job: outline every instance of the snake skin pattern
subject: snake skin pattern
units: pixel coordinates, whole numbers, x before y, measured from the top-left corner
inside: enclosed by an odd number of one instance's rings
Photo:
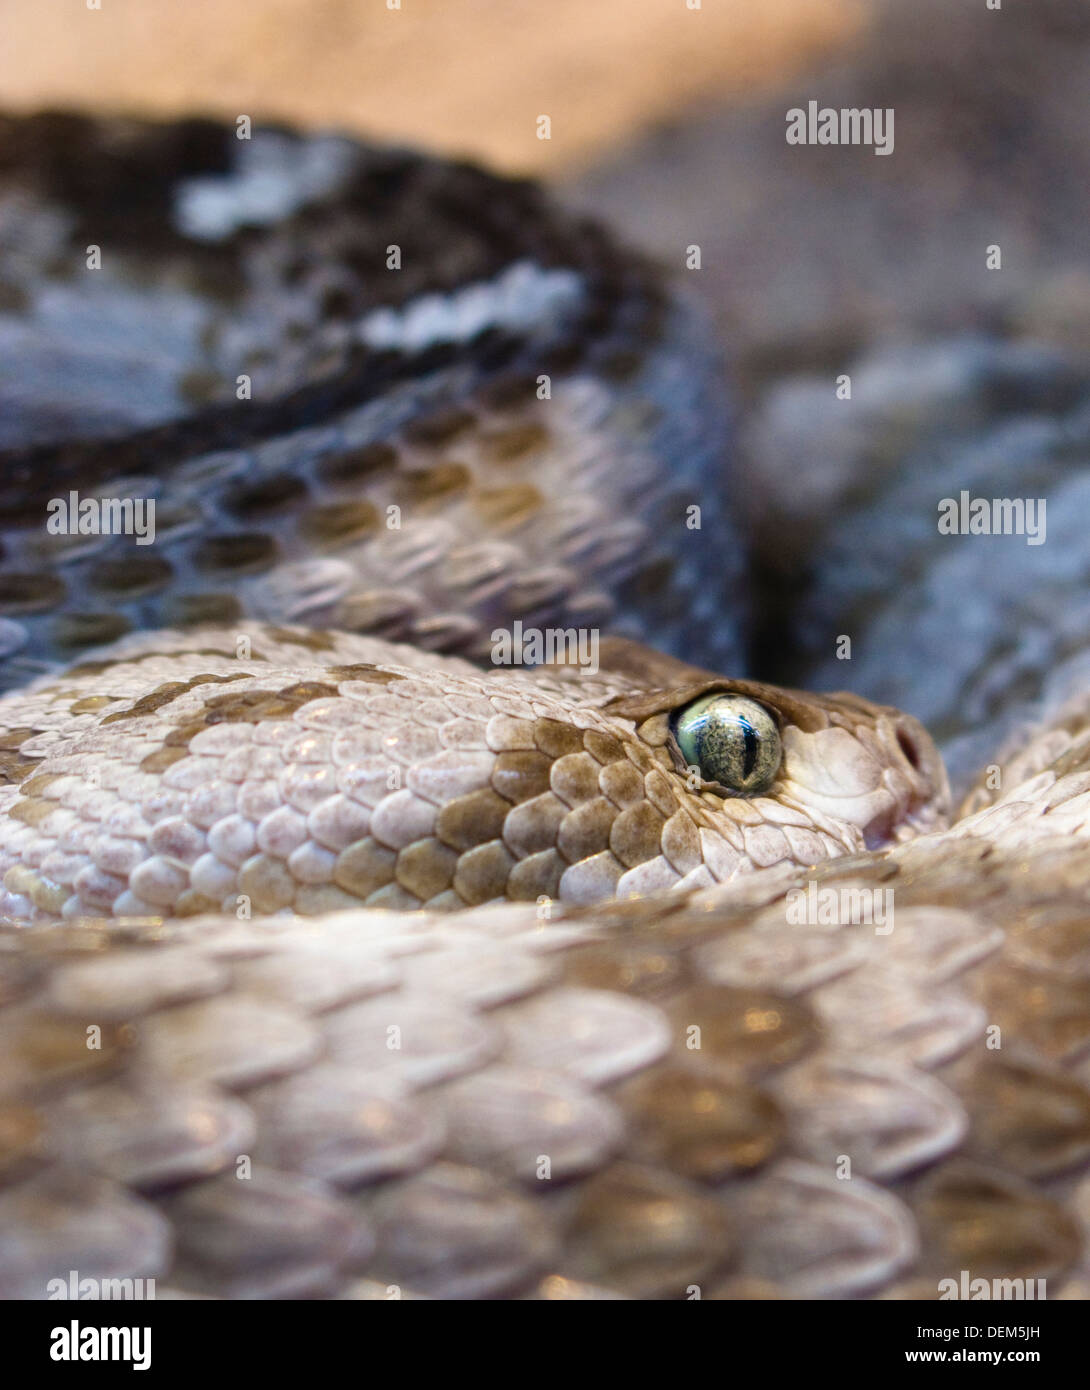
[[[52,1278],[157,1279],[159,1297],[726,1298],[937,1297],[940,1278],[1046,1278],[1050,1298],[1090,1292],[1090,970],[1085,906],[1090,883],[1090,697],[1060,684],[952,818],[942,760],[915,719],[850,695],[810,695],[737,678],[746,623],[715,359],[700,318],[648,267],[526,186],[408,155],[321,137],[45,117],[0,126],[0,346],[16,366],[0,382],[0,645],[6,694],[0,708],[0,1297],[43,1298]],[[751,798],[720,796],[677,756],[670,714],[715,689],[758,698],[778,720],[784,761],[771,788]],[[495,631],[516,623],[610,628],[593,665],[485,666]],[[48,503],[69,496],[156,499],[156,539],[47,532]]]

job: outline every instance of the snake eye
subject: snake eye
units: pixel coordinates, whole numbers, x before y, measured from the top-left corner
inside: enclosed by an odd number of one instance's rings
[[[698,766],[705,781],[718,783],[735,792],[750,794],[766,791],[775,777],[782,761],[782,746],[776,720],[763,705],[743,695],[719,692],[702,697],[671,716],[671,729],[687,766]]]

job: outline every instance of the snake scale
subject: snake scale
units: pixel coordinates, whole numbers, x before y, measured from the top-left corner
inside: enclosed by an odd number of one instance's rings
[[[43,1299],[53,1278],[156,1279],[159,1297],[722,1298],[936,1298],[942,1278],[1046,1278],[1050,1297],[1082,1298],[1090,1285],[1090,711],[1083,687],[1069,678],[954,810],[940,755],[915,719],[853,695],[813,695],[743,679],[746,572],[717,354],[700,309],[654,267],[526,183],[336,137],[49,115],[0,123],[0,685],[0,1296]],[[592,635],[583,657],[532,664],[516,632]],[[92,517],[154,515],[154,538],[73,521],[90,498]],[[849,902],[890,911],[846,920]]]

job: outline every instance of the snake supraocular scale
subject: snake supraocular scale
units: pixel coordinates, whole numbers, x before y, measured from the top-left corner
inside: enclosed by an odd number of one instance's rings
[[[1,702],[0,1223],[0,1294],[42,1298],[54,1277],[155,1278],[164,1292],[237,1296],[541,1296],[935,1296],[944,1277],[1040,1278],[1076,1297],[1084,1287],[1090,1134],[1088,951],[1090,751],[1084,700],[1069,700],[1003,768],[1002,790],[981,784],[951,829],[942,761],[915,720],[850,696],[812,696],[736,679],[746,617],[715,358],[698,315],[649,267],[527,186],[407,154],[266,130],[245,141],[207,122],[164,126],[46,117],[0,126],[0,346],[11,365],[0,381],[0,630],[6,695]],[[591,665],[488,666],[494,643],[516,626],[616,635],[586,648]],[[154,540],[45,523],[128,500],[154,501]]]

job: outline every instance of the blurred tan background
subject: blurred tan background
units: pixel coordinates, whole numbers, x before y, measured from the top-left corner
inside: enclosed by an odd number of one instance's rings
[[[695,99],[753,92],[846,42],[864,23],[868,0],[699,0],[620,0],[388,0],[312,0],[90,0],[10,0],[0,0],[0,102],[11,108],[75,104],[168,115],[186,111],[285,118],[306,125],[330,125],[452,153],[470,154],[506,169],[550,172],[587,162],[614,141],[676,112]],[[542,113],[552,117],[552,141],[536,139],[535,120]]]

